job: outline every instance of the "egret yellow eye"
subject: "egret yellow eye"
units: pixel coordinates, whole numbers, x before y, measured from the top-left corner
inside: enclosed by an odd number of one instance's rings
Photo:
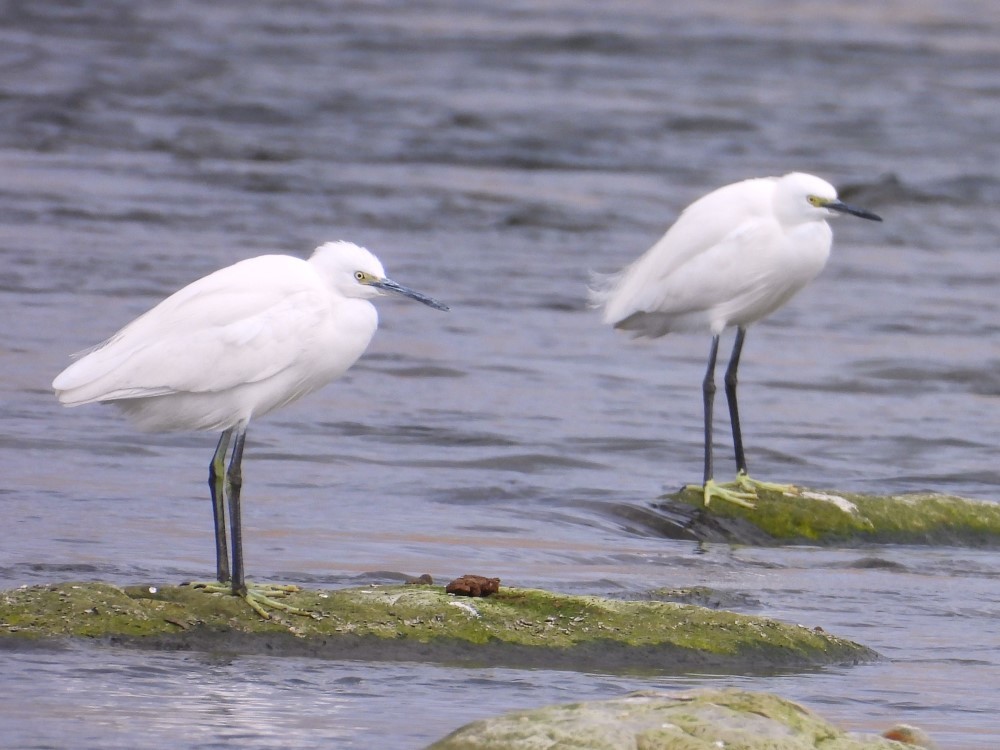
[[[815,195],[809,195],[807,198],[808,202],[813,206],[820,207],[824,205],[823,199]]]
[[[361,271],[357,271],[353,274],[357,281],[361,282],[365,281],[367,276],[365,272]]]

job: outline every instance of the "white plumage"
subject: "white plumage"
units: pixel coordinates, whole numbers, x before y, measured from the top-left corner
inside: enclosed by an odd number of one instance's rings
[[[638,337],[659,337],[671,332],[705,330],[714,336],[705,383],[705,503],[714,495],[738,501],[747,499],[721,490],[712,481],[711,418],[714,372],[719,334],[728,327],[737,327],[738,334],[726,380],[737,456],[738,475],[745,480],[746,470],[736,406],[736,370],[747,326],[775,311],[818,275],[829,258],[832,235],[827,219],[843,213],[880,221],[876,215],[841,202],[834,187],[816,176],[793,172],[782,177],[750,179],[720,188],[691,203],[655,246],[617,274],[596,278],[591,294],[592,305],[601,308],[604,322]]]
[[[209,469],[216,528],[217,571],[219,582],[231,582],[232,592],[249,598],[243,581],[242,544],[238,510],[243,443],[248,422],[324,386],[347,371],[365,351],[378,325],[378,313],[369,300],[387,290],[407,296],[438,309],[447,310],[441,303],[387,279],[380,261],[367,250],[350,242],[332,242],[319,246],[308,261],[285,255],[267,255],[245,260],[210,274],[181,289],[89,351],[55,378],[53,387],[59,400],[68,407],[104,401],[122,409],[138,426],[152,431],[217,430],[223,433]],[[232,575],[230,579],[222,497],[228,492],[233,542]],[[232,440],[234,456],[224,477],[225,456]]]
[[[381,280],[385,274],[381,264],[369,251],[348,242],[321,245],[308,261],[285,255],[267,255],[245,260],[201,278],[167,298],[65,369],[52,383],[60,401],[69,406],[98,402],[114,402],[139,426],[150,431],[191,430],[223,430],[269,412],[319,388],[344,373],[364,353],[379,323],[376,308],[366,299],[379,293],[376,288],[358,283],[353,274],[358,270]]]
[[[616,275],[601,279],[592,294],[592,301],[603,308],[603,321],[639,336],[657,337],[673,331],[708,330],[717,334],[728,326],[749,324],[773,312],[820,273],[829,256],[832,234],[826,220],[831,214],[830,209],[809,204],[808,195],[829,203],[837,200],[835,188],[819,178],[798,172],[782,177],[757,178],[735,183],[709,193],[686,208],[664,236],[637,260]]]

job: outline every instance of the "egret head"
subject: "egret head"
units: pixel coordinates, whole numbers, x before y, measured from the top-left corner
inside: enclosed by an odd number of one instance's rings
[[[849,214],[862,218],[875,221],[882,221],[881,217],[869,211],[845,203],[838,198],[837,191],[832,185],[818,177],[802,173],[790,173],[779,179],[775,189],[775,209],[779,216],[796,221],[812,221],[823,220],[843,214]]]
[[[449,310],[447,306],[426,295],[399,284],[386,277],[382,264],[370,251],[353,243],[342,241],[326,243],[317,248],[311,260],[328,279],[333,288],[344,297],[366,299],[374,298],[387,291],[406,296],[439,310]]]

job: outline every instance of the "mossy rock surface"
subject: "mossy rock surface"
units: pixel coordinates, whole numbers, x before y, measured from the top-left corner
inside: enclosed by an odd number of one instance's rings
[[[651,672],[674,672],[697,668],[744,672],[872,661],[879,657],[873,650],[824,632],[764,618],[665,601],[623,601],[504,587],[488,598],[452,597],[436,586],[400,585],[332,590],[304,590],[291,594],[286,601],[317,616],[277,615],[269,621],[257,616],[241,599],[225,594],[211,594],[186,586],[121,588],[103,583],[66,583],[25,587],[0,594],[0,643],[9,647],[36,639],[89,638],[113,643],[154,648],[378,660],[406,660],[601,671],[641,670]]]
[[[968,546],[1000,546],[1000,503],[932,493],[878,496],[797,488],[789,492],[760,490],[753,509],[716,499],[706,508],[699,488],[686,488],[662,498],[650,508],[616,509],[618,514],[668,537],[762,545],[805,543],[812,544],[838,544],[881,543]]]
[[[910,729],[906,736],[926,744],[918,745],[902,743],[879,736],[846,733],[800,705],[771,694],[732,690],[701,690],[678,693],[645,691],[610,700],[564,704],[514,712],[466,725],[431,746],[427,750],[541,750],[547,748],[573,748],[577,750],[618,750],[622,748],[640,748],[644,750],[713,750],[717,748],[739,748],[743,750],[896,750],[930,745],[922,731]]]

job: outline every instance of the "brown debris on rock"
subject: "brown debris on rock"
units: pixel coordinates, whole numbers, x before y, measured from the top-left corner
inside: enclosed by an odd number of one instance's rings
[[[500,584],[500,578],[488,578],[476,575],[464,575],[447,584],[445,591],[450,594],[473,597],[486,597],[497,592]]]

